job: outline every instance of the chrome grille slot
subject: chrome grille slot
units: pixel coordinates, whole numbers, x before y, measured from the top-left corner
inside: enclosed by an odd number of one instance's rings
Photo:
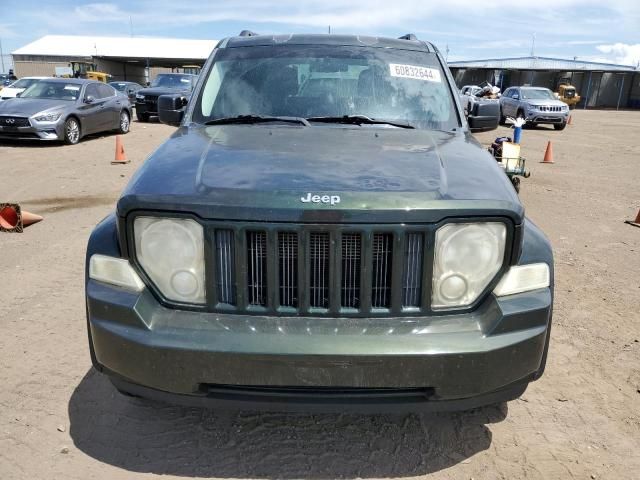
[[[234,233],[230,230],[216,230],[215,234],[216,248],[216,280],[218,300],[221,303],[235,305],[236,301],[235,282],[235,268],[234,264],[235,258]]]
[[[255,305],[266,306],[267,302],[267,240],[265,232],[257,231],[249,231],[247,234],[247,272],[248,304]]]
[[[309,278],[310,306],[320,308],[328,308],[329,304],[329,269],[330,255],[329,251],[330,241],[330,237],[329,233],[323,232],[311,232],[309,240],[309,256],[310,260],[309,271],[310,275]]]
[[[408,233],[406,236],[406,241],[402,291],[402,303],[404,307],[419,307],[421,302],[423,263],[423,233]]]
[[[391,284],[393,244],[393,234],[389,233],[377,233],[373,235],[372,252],[372,257],[373,261],[372,268],[372,288],[371,297],[372,307],[377,308],[386,308],[390,307],[391,295]]]
[[[298,307],[298,235],[294,232],[278,232],[278,242],[279,258],[278,256],[280,306]]]
[[[342,236],[342,269],[341,292],[341,306],[351,308],[360,308],[360,288],[362,245],[361,235],[357,233],[344,233]]]

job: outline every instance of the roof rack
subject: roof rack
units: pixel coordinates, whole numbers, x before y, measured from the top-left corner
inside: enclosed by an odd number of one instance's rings
[[[399,37],[397,38],[401,40],[417,41],[418,39],[416,35],[411,33],[409,33]]]
[[[252,31],[248,30],[242,30],[239,35],[241,37],[247,37],[258,36],[258,34]]]

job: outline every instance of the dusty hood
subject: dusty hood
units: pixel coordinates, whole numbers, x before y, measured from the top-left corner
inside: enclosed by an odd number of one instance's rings
[[[119,203],[119,213],[123,215],[135,208],[155,208],[190,211],[206,218],[264,219],[266,215],[272,220],[300,215],[303,210],[342,212],[351,219],[361,217],[363,212],[380,211],[396,212],[393,220],[418,218],[426,220],[419,212],[439,212],[436,216],[450,209],[487,210],[519,220],[524,211],[510,183],[493,158],[468,134],[372,127],[338,128],[331,126],[300,126],[231,125],[222,126],[182,128],[152,155],[130,182]],[[309,194],[339,196],[341,201],[332,205],[301,201]]]

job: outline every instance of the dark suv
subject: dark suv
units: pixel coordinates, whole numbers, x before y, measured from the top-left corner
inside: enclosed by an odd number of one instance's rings
[[[126,394],[198,405],[209,404],[237,408],[357,410],[462,409],[514,399],[544,372],[552,317],[553,265],[551,246],[543,234],[527,217],[513,187],[495,160],[471,135],[470,130],[495,128],[498,120],[481,109],[465,120],[450,71],[436,47],[411,35],[395,39],[339,35],[258,36],[246,34],[222,40],[211,55],[189,100],[179,94],[159,97],[159,120],[180,127],[140,168],[118,201],[116,211],[103,220],[91,234],[87,251],[86,294],[90,349],[94,368],[108,375],[118,390]]]
[[[188,97],[193,89],[197,76],[190,74],[167,73],[157,75],[148,88],[142,88],[136,91],[135,96],[136,115],[139,122],[148,122],[150,117],[158,115],[157,105],[159,96],[166,94],[177,93]]]

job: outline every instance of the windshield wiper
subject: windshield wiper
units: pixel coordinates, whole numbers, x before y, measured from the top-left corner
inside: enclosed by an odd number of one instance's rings
[[[301,124],[305,126],[310,126],[309,122],[305,119],[301,117],[283,116],[271,116],[249,115],[239,115],[234,117],[227,117],[219,118],[205,122],[205,125],[243,124],[251,124],[258,123],[277,122],[294,123]]]
[[[337,123],[359,125],[365,124],[380,125],[389,125],[401,128],[410,129],[414,129],[415,127],[409,123],[399,122],[392,120],[377,119],[362,115],[345,115],[343,116],[328,116],[310,117],[306,119],[310,122]]]

